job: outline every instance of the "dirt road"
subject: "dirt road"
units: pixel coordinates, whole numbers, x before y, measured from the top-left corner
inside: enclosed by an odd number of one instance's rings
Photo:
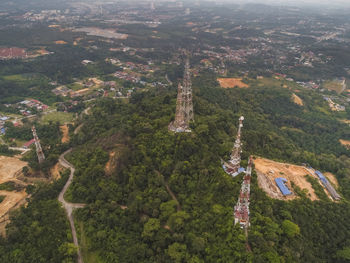
[[[64,187],[60,193],[58,199],[62,204],[65,209],[70,223],[73,239],[74,244],[77,248],[78,256],[78,263],[83,263],[83,258],[82,260],[81,252],[79,246],[75,227],[74,223],[73,214],[72,216],[73,209],[80,208],[82,208],[86,205],[84,204],[70,203],[66,201],[65,202],[64,195],[65,193],[72,182],[73,180],[75,169],[72,164],[71,164],[63,157],[67,154],[73,150],[69,148],[69,150],[65,152],[60,156],[59,161],[61,165],[68,169],[68,167],[71,171],[69,178],[66,183]]]

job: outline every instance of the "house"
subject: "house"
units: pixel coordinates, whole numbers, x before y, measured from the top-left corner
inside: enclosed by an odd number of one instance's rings
[[[31,145],[35,143],[35,139],[33,139],[23,144],[23,148],[28,149]]]

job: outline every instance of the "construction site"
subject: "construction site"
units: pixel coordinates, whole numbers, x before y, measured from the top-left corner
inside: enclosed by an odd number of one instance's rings
[[[22,156],[16,157],[10,157],[0,156],[0,196],[3,196],[3,200],[0,204],[0,234],[4,236],[6,232],[5,229],[6,226],[9,222],[9,216],[10,212],[18,208],[26,203],[26,198],[29,196],[25,189],[28,185],[30,180],[23,175],[23,168],[27,166],[27,162],[21,161],[20,158]],[[45,156],[41,147],[40,141],[37,134],[35,127],[32,127],[33,139],[36,147],[36,151],[39,163],[41,163],[45,160]]]
[[[9,212],[19,207],[25,203],[28,195],[24,189],[28,185],[19,179],[20,175],[21,177],[23,167],[27,166],[27,163],[20,160],[16,157],[10,157],[0,156],[0,185],[5,185],[11,183],[14,185],[13,189],[6,189],[9,187],[5,187],[6,190],[0,190],[0,196],[4,196],[4,200],[0,204],[0,234],[5,236],[5,227],[9,221]]]
[[[282,163],[263,158],[258,157],[254,159],[255,169],[257,173],[259,187],[265,191],[269,197],[282,200],[292,200],[298,198],[298,196],[293,189],[293,184],[306,192],[309,199],[314,200],[319,200],[311,184],[305,176],[308,175],[316,179],[318,179],[328,197],[333,200],[339,200],[340,198],[332,184],[338,185],[337,184],[335,176],[329,173],[325,173],[329,179],[329,180],[324,176],[320,176],[321,173],[306,165],[302,166],[295,165],[286,163]]]
[[[177,96],[176,107],[175,120],[169,124],[168,129],[173,132],[191,132],[189,125],[191,121],[194,121],[193,105],[192,98],[192,88],[190,68],[189,61],[187,57],[185,64],[184,76],[183,80],[183,84],[179,83],[178,86],[178,92]]]
[[[242,88],[248,88],[249,86],[249,85],[243,82],[242,83],[242,78],[218,78],[217,80],[222,88],[233,88],[237,87]]]

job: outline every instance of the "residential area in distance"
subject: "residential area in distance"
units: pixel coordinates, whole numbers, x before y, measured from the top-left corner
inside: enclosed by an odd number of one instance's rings
[[[350,49],[350,4],[342,1],[247,1],[118,0],[103,1],[81,0],[4,0],[0,5],[0,262],[94,262],[98,263],[121,262],[209,262],[328,262],[341,263],[350,261]]]

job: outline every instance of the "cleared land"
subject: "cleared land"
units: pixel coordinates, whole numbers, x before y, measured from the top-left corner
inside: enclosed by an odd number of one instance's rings
[[[289,189],[293,192],[293,187],[292,189],[291,182],[292,182],[297,186],[308,191],[308,197],[312,200],[318,200],[318,199],[311,184],[308,182],[304,176],[308,174],[314,178],[318,178],[305,167],[285,163],[281,163],[266,159],[262,158],[256,158],[254,162],[258,177],[258,183],[261,188],[271,197],[276,199],[287,200],[291,200],[297,198],[297,195],[293,193],[294,194],[287,196],[283,196],[276,184],[274,179],[280,177],[286,178],[288,180],[287,185]]]
[[[41,121],[44,123],[48,123],[51,121],[55,123],[55,122],[59,122],[61,124],[67,123],[72,121],[73,117],[73,114],[64,112],[53,112],[46,114],[42,116]]]
[[[339,94],[343,92],[345,88],[344,87],[342,83],[338,81],[327,81],[325,82],[324,82],[322,86],[325,88],[329,90],[333,90],[337,92]]]
[[[115,157],[116,153],[117,152],[113,151],[109,153],[109,159],[107,163],[106,162],[105,170],[106,174],[110,175],[113,171],[113,168],[114,170],[116,164],[115,161]]]
[[[26,198],[28,194],[24,191],[19,192],[11,191],[0,191],[0,195],[6,196],[4,200],[0,204],[0,218],[2,218],[9,210],[13,208]]]
[[[329,172],[325,172],[324,174],[326,177],[331,183],[336,188],[338,188],[339,184],[334,174],[333,174]]]
[[[67,44],[67,42],[62,40],[57,40],[59,41],[55,41],[54,43],[59,45],[63,45]]]
[[[0,204],[0,234],[5,235],[5,227],[9,220],[8,212],[12,210],[17,208],[22,205],[26,203],[26,197],[29,195],[24,191],[17,192],[15,191],[10,191],[0,190],[0,196],[5,196],[4,200]],[[0,156],[0,184],[11,181],[22,184],[23,186],[27,185],[23,182],[17,180],[17,176],[21,173],[23,167],[27,165],[27,163],[19,160],[19,159],[12,157],[8,157]]]
[[[10,157],[0,156],[0,184],[15,179],[16,175],[16,173],[21,171],[23,167],[27,165],[27,163],[20,160],[14,157]]]
[[[298,105],[303,106],[304,105],[302,99],[294,93],[293,92],[292,98],[293,102]]]
[[[242,83],[242,78],[218,78],[217,80],[222,88],[233,88],[237,86],[237,87],[242,88],[248,88],[249,86],[249,85],[243,82]]]
[[[61,131],[63,134],[61,141],[62,143],[66,143],[69,142],[70,138],[69,137],[69,129],[67,124],[60,126]]]
[[[83,32],[87,33],[87,35],[97,36],[106,38],[123,39],[123,40],[128,38],[128,35],[126,34],[118,33],[114,30],[116,29],[105,29],[93,27],[83,27],[81,28],[76,28],[72,31],[77,32]]]
[[[348,149],[350,149],[350,141],[348,140],[346,140],[340,139],[339,142]]]
[[[60,171],[61,173],[64,169],[59,163],[59,162],[54,166],[52,167],[50,171],[51,175],[54,180],[58,180],[60,177]]]
[[[350,125],[350,120],[344,119],[342,120],[340,120],[340,122]]]

